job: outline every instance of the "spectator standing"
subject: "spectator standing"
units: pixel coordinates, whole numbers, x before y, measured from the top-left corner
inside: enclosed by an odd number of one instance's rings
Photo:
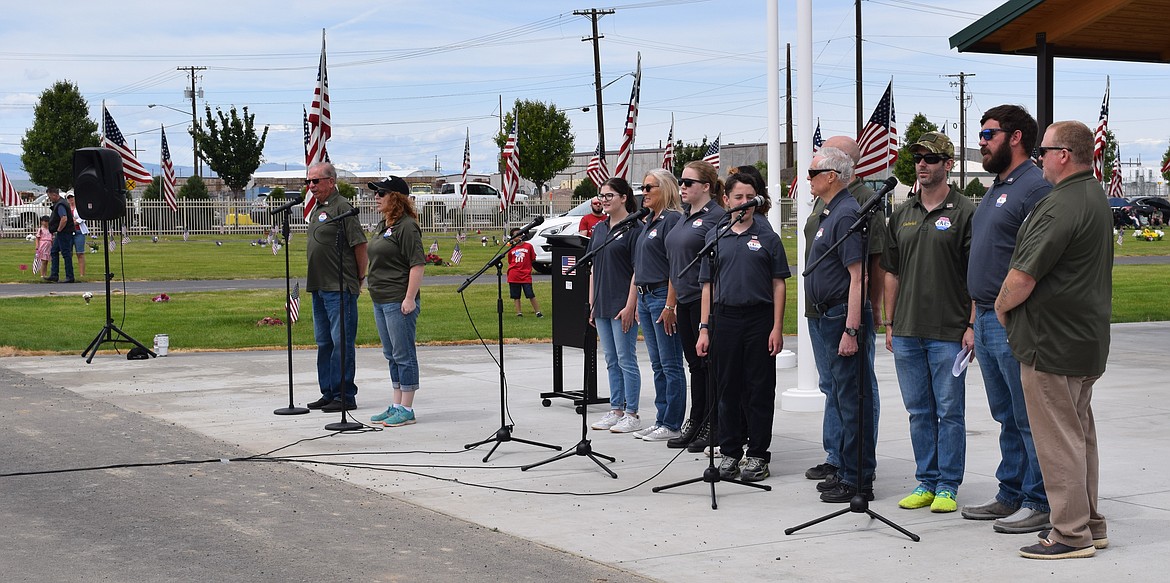
[[[73,214],[68,204],[61,196],[59,189],[50,186],[47,190],[48,197],[52,205],[48,229],[53,233],[54,238],[51,250],[51,262],[50,275],[44,280],[55,283],[59,281],[59,267],[62,260],[65,266],[65,279],[60,283],[75,283],[72,257],[75,226],[73,219]]]
[[[578,233],[587,237],[592,237],[593,229],[596,224],[605,220],[604,206],[598,197],[593,197],[590,201],[590,213],[582,217],[578,229]]]
[[[508,259],[507,277],[509,285],[510,296],[514,303],[517,317],[522,317],[521,293],[528,299],[537,318],[544,318],[533,288],[532,269],[535,252],[533,245],[517,237],[521,229],[513,227],[509,232],[510,240],[506,243],[514,245],[507,255]]]
[[[86,276],[86,241],[90,232],[86,220],[81,218],[77,210],[75,197],[73,193],[68,193],[67,198],[74,219],[76,231],[74,232],[73,245],[77,261],[77,272],[80,277]]]

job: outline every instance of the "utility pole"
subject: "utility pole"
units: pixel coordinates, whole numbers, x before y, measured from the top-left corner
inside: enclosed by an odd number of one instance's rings
[[[946,77],[958,78],[958,82],[951,82],[950,85],[959,87],[959,95],[958,99],[960,104],[959,143],[960,189],[964,190],[966,186],[966,158],[965,154],[966,118],[967,103],[969,99],[965,91],[965,86],[966,78],[975,76],[975,74],[968,74],[961,71],[959,74],[951,75],[946,75]]]
[[[855,0],[855,60],[856,92],[856,135],[860,138],[864,122],[863,117],[863,89],[862,66],[862,19],[861,0]]]
[[[787,42],[786,47],[786,139],[787,144],[786,151],[786,168],[794,168],[795,162],[792,105],[792,88],[791,55],[791,44]]]
[[[180,71],[188,71],[190,76],[191,86],[188,94],[191,100],[192,126],[192,141],[194,161],[193,162],[193,176],[201,176],[201,165],[197,140],[195,136],[199,126],[196,108],[196,96],[202,97],[202,92],[196,92],[196,72],[206,70],[206,66],[189,66],[187,67],[176,67]]]
[[[601,152],[605,153],[604,136],[604,127],[602,101],[602,91],[599,46],[599,41],[602,37],[598,32],[597,19],[601,16],[615,14],[613,9],[602,10],[594,9],[578,10],[572,13],[576,15],[590,17],[592,24],[592,37],[583,38],[581,42],[592,41],[595,67],[595,84],[598,136],[598,146]]]

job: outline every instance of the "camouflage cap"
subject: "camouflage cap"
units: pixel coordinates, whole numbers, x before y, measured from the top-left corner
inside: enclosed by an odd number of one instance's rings
[[[944,155],[950,158],[954,158],[954,145],[946,134],[939,132],[927,132],[921,136],[917,142],[913,144],[910,148],[912,152],[918,148],[922,148],[931,153],[940,154]]]

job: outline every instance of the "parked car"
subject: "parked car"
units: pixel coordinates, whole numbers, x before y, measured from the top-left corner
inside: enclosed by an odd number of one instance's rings
[[[563,214],[553,217],[547,218],[536,233],[532,235],[528,241],[534,248],[536,253],[533,264],[533,268],[540,273],[546,274],[551,272],[552,254],[551,245],[546,238],[551,235],[576,233],[582,217],[590,213],[590,200],[586,200]],[[641,193],[636,193],[637,208],[641,208]]]
[[[4,215],[3,219],[6,227],[26,229],[32,232],[39,226],[39,217],[50,213],[50,206],[47,194],[41,194],[31,202],[13,206],[4,207]]]
[[[411,194],[417,209],[423,219],[424,224],[430,224],[430,221],[445,221],[452,224],[457,222],[460,214],[475,219],[491,218],[499,214],[502,195],[499,191],[489,184],[471,181],[468,185],[468,200],[466,208],[462,208],[462,195],[458,192],[459,184],[445,183],[438,194]],[[517,221],[523,219],[528,214],[526,209],[527,195],[517,194],[513,205],[509,208],[509,220]]]

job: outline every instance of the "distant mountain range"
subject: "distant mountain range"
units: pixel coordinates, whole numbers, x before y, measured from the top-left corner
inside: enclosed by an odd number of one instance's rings
[[[43,190],[43,188],[31,182],[28,174],[24,168],[19,155],[4,153],[0,153],[0,163],[16,190]],[[266,163],[259,166],[258,171],[279,171],[291,168],[288,164]],[[193,172],[192,167],[179,165],[175,167],[177,175],[181,177],[191,176]],[[161,172],[158,164],[144,163],[145,168],[155,176]],[[206,170],[204,176],[213,174]]]

